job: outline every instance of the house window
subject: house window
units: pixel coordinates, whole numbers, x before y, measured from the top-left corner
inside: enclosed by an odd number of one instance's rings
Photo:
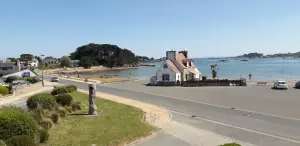
[[[163,68],[168,68],[168,65],[166,64],[164,64]]]
[[[163,74],[162,77],[163,81],[169,81],[169,74]]]

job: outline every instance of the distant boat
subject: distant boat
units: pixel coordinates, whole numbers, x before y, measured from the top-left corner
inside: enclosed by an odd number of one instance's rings
[[[247,60],[240,60],[243,61],[249,61]]]

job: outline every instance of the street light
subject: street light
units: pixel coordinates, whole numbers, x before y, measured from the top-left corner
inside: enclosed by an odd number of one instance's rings
[[[42,85],[44,88],[44,81],[43,68],[41,68],[42,72]],[[42,60],[43,63],[43,61],[42,57],[44,57],[44,55],[40,55]]]

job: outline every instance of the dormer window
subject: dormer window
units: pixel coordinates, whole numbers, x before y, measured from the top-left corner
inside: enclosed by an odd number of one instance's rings
[[[163,68],[168,68],[168,65],[166,64],[164,64]]]

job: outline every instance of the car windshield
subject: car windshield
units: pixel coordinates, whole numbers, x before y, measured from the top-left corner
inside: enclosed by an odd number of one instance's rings
[[[52,79],[58,79],[58,77],[52,77]]]
[[[277,83],[279,84],[286,84],[286,82],[281,82],[283,81],[279,82]]]

